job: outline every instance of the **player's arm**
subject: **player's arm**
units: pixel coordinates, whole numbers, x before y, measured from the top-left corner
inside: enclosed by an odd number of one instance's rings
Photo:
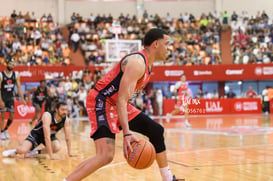
[[[140,55],[136,54],[137,55],[132,55],[128,57],[121,63],[122,71],[124,72],[121,80],[117,99],[117,112],[120,124],[123,130],[123,135],[130,135],[125,137],[124,138],[124,156],[127,157],[127,148],[131,148],[130,142],[135,141],[135,138],[132,136],[130,136],[131,133],[129,129],[128,120],[128,115],[127,108],[128,100],[133,96],[136,85],[138,80],[144,75],[145,71],[145,64],[143,59]]]
[[[27,91],[26,93],[26,97],[29,102],[31,100],[30,95],[37,90],[36,86],[35,88],[33,88]]]
[[[21,98],[22,102],[26,105],[26,104],[23,93],[20,81],[20,77],[18,74],[16,77],[16,83],[18,90],[18,92]]]
[[[47,112],[45,112],[42,117],[43,124],[43,128],[45,141],[47,152],[49,155],[50,159],[54,158],[53,157],[53,154],[51,141],[50,134],[51,136],[50,129],[51,119],[51,115]]]
[[[70,134],[69,125],[69,121],[67,118],[64,126],[65,142],[66,140],[67,150],[68,156],[71,156],[69,157],[73,156],[71,153],[71,143]]]
[[[2,74],[0,71],[0,107],[3,108],[5,107],[2,97],[1,91],[4,91],[2,90],[1,90],[2,78]]]

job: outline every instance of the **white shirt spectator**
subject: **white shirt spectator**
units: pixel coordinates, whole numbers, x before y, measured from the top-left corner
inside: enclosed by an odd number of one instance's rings
[[[42,50],[39,48],[37,48],[34,53],[34,55],[38,57],[42,57]]]
[[[18,41],[14,41],[16,42],[13,42],[12,46],[13,52],[15,52],[19,49],[21,48],[21,43]]]
[[[40,32],[41,31],[36,30],[32,32],[31,37],[32,38],[36,40],[36,39],[40,39],[42,36]]]
[[[183,22],[190,22],[189,16],[190,17],[188,13],[185,13],[183,16]]]
[[[263,63],[270,63],[271,62],[270,58],[266,55],[264,55],[263,58]]]
[[[71,40],[74,42],[78,42],[80,39],[80,37],[78,33],[73,33],[71,37]]]
[[[269,100],[268,95],[268,91],[269,90],[265,89],[262,91],[263,100],[266,102],[270,101]]]

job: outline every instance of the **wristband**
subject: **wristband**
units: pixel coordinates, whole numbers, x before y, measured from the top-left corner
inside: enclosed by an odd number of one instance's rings
[[[123,137],[125,138],[127,136],[131,136],[133,134],[125,134]]]

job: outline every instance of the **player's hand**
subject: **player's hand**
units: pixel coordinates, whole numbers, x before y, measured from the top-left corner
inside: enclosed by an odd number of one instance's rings
[[[138,140],[139,139],[135,138],[133,134],[125,134],[124,136],[123,147],[124,157],[127,158],[128,158],[128,150],[130,149],[132,153],[133,150],[131,146],[132,141],[133,142],[137,142]]]
[[[52,154],[54,155],[50,156],[50,160],[59,160],[61,159],[56,156],[57,155]]]
[[[81,155],[77,154],[68,154],[69,157],[79,157]]]

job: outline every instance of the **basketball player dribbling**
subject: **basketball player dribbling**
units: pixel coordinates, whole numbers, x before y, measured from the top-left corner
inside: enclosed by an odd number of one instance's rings
[[[191,92],[186,81],[186,75],[184,74],[183,73],[180,77],[180,81],[176,83],[175,87],[173,91],[177,96],[176,97],[176,101],[175,108],[171,113],[167,114],[167,122],[168,120],[169,122],[170,116],[177,115],[180,111],[184,112],[185,120],[184,124],[185,124],[186,127],[191,127],[191,125],[188,121],[188,117],[189,113],[188,108],[188,99],[192,98],[191,97]]]
[[[95,88],[90,91],[87,97],[87,101],[86,105],[91,125],[91,130],[90,137],[94,140],[96,149],[96,154],[79,164],[71,174],[64,179],[64,181],[78,181],[93,173],[98,169],[108,164],[113,160],[115,149],[115,136],[119,131],[119,127],[121,127],[123,131],[123,151],[126,159],[128,156],[128,149],[132,150],[131,143],[138,140],[130,131],[135,131],[147,136],[154,147],[156,151],[156,159],[163,181],[171,181],[178,180],[172,174],[169,168],[167,158],[166,149],[164,141],[164,128],[156,122],[136,108],[131,105],[128,101],[134,94],[136,92],[143,89],[150,77],[153,63],[158,60],[165,60],[167,57],[168,49],[170,38],[165,31],[157,28],[153,28],[148,31],[144,38],[144,49],[140,51],[129,54],[122,58],[120,62],[101,79],[96,83]]]

